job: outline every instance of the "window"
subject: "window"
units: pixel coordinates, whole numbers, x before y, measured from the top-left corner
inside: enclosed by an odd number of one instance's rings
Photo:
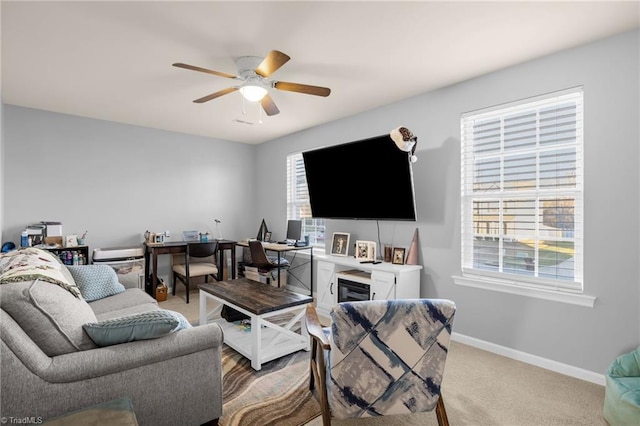
[[[578,88],[465,114],[461,118],[462,269],[465,276],[476,276],[482,279],[498,281],[503,284],[569,292],[582,292],[583,217],[583,89]]]
[[[298,219],[302,220],[302,236],[309,235],[311,245],[324,247],[325,243],[325,223],[324,219],[312,219],[305,172],[304,161],[301,153],[287,155],[287,219]]]

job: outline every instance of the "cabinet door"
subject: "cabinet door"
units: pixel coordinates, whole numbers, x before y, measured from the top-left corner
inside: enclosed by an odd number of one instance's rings
[[[395,298],[395,274],[388,272],[376,271],[372,271],[371,278],[371,300],[386,300]]]
[[[337,288],[333,281],[334,281],[334,274],[335,266],[333,263],[318,261],[317,268],[317,301],[316,305],[319,310],[324,310],[325,315],[336,304],[337,298]]]

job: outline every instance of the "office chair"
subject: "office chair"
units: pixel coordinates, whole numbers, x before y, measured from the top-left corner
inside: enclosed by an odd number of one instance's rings
[[[194,277],[204,276],[207,283],[210,276],[217,280],[218,270],[216,258],[218,247],[218,242],[215,241],[207,243],[190,243],[186,245],[186,252],[182,255],[174,255],[172,268],[173,272],[173,288],[172,293],[175,297],[177,282],[180,281],[186,286],[186,303],[189,303],[190,279]]]
[[[278,257],[268,257],[261,241],[255,240],[248,240],[251,258],[250,266],[256,267],[259,271],[268,272],[272,271],[280,266],[280,268],[285,269],[290,266],[288,260],[280,257],[280,265],[278,265]]]
[[[338,303],[331,311],[331,328],[322,328],[313,305],[306,306],[305,325],[312,339],[310,367],[311,372],[309,388],[313,393],[316,381],[319,387],[318,394],[324,426],[330,425],[332,416],[339,419],[407,414],[435,410],[439,426],[448,426],[448,421],[441,393],[441,386],[452,326],[456,308],[454,302],[442,299],[414,299],[347,302]]]

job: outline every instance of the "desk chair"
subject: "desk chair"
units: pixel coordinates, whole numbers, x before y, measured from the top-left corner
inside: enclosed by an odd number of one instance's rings
[[[261,241],[255,240],[248,240],[251,258],[250,266],[255,267],[262,271],[271,271],[278,268],[278,257],[268,257]],[[288,260],[280,257],[280,268],[286,269],[290,266]]]
[[[206,243],[191,243],[187,244],[185,254],[173,255],[173,288],[172,293],[175,297],[176,288],[179,280],[186,286],[186,303],[189,303],[190,279],[194,277],[204,276],[207,283],[210,276],[217,280],[218,269],[216,260],[216,256],[218,248],[218,241]]]
[[[452,301],[440,299],[414,299],[347,302],[338,303],[331,311],[331,328],[322,328],[313,305],[307,305],[305,325],[312,339],[310,367],[310,391],[314,391],[316,381],[319,386],[318,393],[324,426],[330,426],[331,417],[342,419],[416,413],[435,409],[439,426],[448,426],[448,421],[440,387],[442,381],[452,325],[456,309]]]

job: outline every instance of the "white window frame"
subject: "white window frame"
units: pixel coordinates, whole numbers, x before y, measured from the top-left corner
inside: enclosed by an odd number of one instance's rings
[[[588,306],[593,306],[595,298],[584,294],[583,281],[583,153],[583,95],[582,86],[463,114],[461,118],[461,262],[462,276],[453,276],[456,284]],[[573,242],[573,276],[570,280],[539,276],[538,258],[540,242],[555,239],[545,235],[540,228],[541,202],[550,197],[556,199],[573,198],[574,218],[573,233],[565,240]],[[567,102],[576,102],[576,123],[575,139],[546,146],[540,142],[539,110]],[[565,148],[575,152],[575,184],[570,187],[566,184],[546,188],[540,185],[541,166],[540,159],[548,149],[556,150]],[[535,143],[529,142],[521,148],[510,148],[505,150],[505,137],[504,118],[517,113],[535,113],[536,118],[535,133]],[[531,270],[520,272],[506,265],[505,242],[520,232],[526,233],[533,241],[534,262]],[[499,138],[486,156],[480,151],[474,152],[473,130],[474,122],[500,119]],[[517,168],[518,173],[532,175],[530,188],[509,187],[505,165],[510,161],[517,164],[515,153],[533,159],[534,171]],[[483,237],[488,237],[499,243],[497,253],[498,261],[494,263],[495,270],[484,269],[474,264],[475,240]],[[511,223],[505,217],[514,200],[525,201],[529,207],[529,219],[520,223],[515,218],[516,226],[529,226],[525,231],[506,230]],[[488,219],[498,221],[494,224],[486,223],[486,232],[474,232],[474,207],[481,203],[499,208],[486,212]],[[482,170],[475,171],[476,165],[481,165],[485,159],[491,172],[495,172],[497,163],[499,172],[494,185],[478,188],[482,181]],[[524,178],[517,178],[518,183],[530,182]],[[518,241],[525,238],[521,235],[516,235]],[[555,241],[564,241],[562,237]]]
[[[287,155],[287,220],[302,220],[302,236],[309,235],[311,245],[320,249],[325,249],[326,231],[325,219],[313,219],[311,216],[311,211],[306,180],[306,176],[303,157],[301,152],[293,153]],[[325,239],[318,239],[320,237]]]

